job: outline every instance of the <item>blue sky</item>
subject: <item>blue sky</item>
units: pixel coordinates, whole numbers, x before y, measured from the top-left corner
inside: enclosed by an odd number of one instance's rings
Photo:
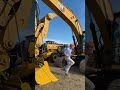
[[[72,36],[71,28],[68,26],[66,22],[59,17],[57,17],[52,20],[51,21],[49,27],[47,38],[44,39],[44,41],[49,40],[54,40],[59,43],[73,43]],[[78,19],[80,23],[83,30],[84,32],[85,28],[85,0],[61,0],[62,2],[74,12]],[[46,4],[41,1],[43,0],[38,0],[38,3],[40,8],[40,12],[39,19],[40,19],[49,13],[53,12],[55,12],[51,10]]]

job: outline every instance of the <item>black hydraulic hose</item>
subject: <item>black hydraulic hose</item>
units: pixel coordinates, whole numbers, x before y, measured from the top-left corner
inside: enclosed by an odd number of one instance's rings
[[[101,68],[101,59],[102,61],[101,56],[100,50],[98,46],[99,46],[98,39],[96,33],[95,26],[92,20],[92,17],[90,11],[88,9],[88,12],[90,20],[90,29],[92,34],[93,40],[95,47],[97,57],[95,58],[97,58],[97,62],[96,66],[99,68]]]
[[[77,47],[74,35],[72,35],[73,40],[75,47],[75,54],[77,54]]]
[[[101,59],[100,52],[100,51],[98,47],[99,45],[97,38],[95,27],[96,26],[92,23],[94,22],[90,22],[90,28],[92,33],[93,41],[95,45],[96,52],[97,56],[97,62],[98,68],[101,68],[101,60],[100,57]]]

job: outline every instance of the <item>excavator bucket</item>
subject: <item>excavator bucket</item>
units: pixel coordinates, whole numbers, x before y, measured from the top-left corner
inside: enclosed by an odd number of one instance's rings
[[[59,80],[52,74],[52,73],[49,68],[48,63],[47,61],[44,61],[44,66],[40,68],[35,68],[35,79],[37,84],[43,85],[47,84],[51,82],[55,82]]]

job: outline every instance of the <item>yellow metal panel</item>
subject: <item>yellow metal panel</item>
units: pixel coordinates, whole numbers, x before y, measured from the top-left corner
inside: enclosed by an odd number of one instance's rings
[[[48,58],[53,52],[51,51],[47,51],[49,52],[44,52],[42,56],[43,56],[44,59]]]
[[[64,46],[61,44],[47,44],[47,47],[46,45],[47,50],[49,50],[52,49],[50,50],[54,49],[54,50],[58,49],[59,46]]]
[[[47,61],[44,61],[44,66],[41,68],[35,68],[35,79],[37,84],[43,85],[47,84],[51,82],[55,82],[59,80],[51,73],[51,72],[48,65]]]

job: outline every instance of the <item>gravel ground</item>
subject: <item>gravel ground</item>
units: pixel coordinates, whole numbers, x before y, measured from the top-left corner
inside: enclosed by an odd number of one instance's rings
[[[37,85],[36,84],[35,90],[85,90],[85,79],[84,75],[80,74],[79,70],[77,65],[72,66],[71,70],[70,68],[70,73],[71,77],[67,77],[64,75],[64,71],[60,68],[59,67],[55,67],[53,63],[52,65],[50,62],[49,67],[50,65],[50,69],[55,76],[59,79],[57,82],[51,83],[48,84],[43,86]]]

